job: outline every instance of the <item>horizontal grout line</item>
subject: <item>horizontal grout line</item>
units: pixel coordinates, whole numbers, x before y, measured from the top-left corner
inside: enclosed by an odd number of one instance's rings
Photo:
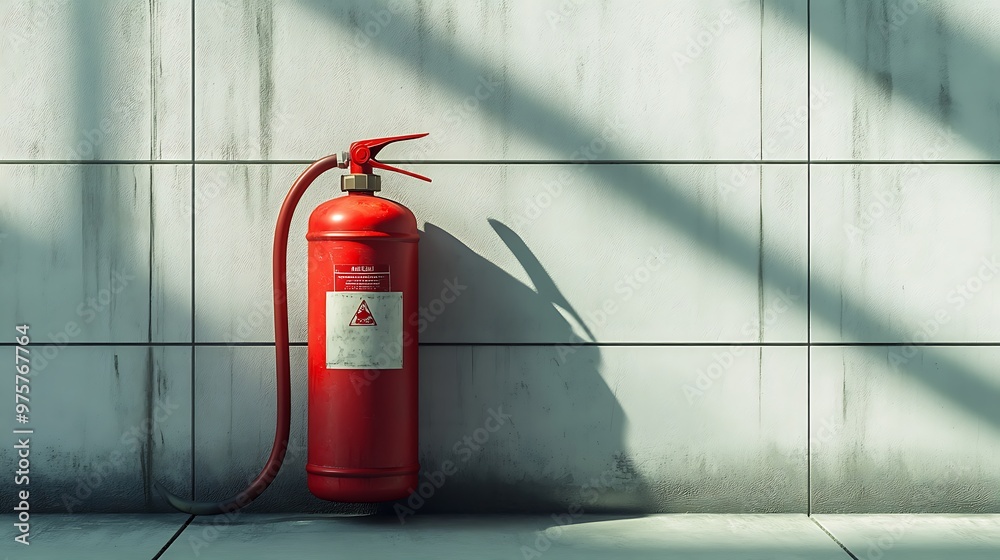
[[[0,165],[174,165],[185,164],[189,165],[196,162],[189,159],[175,160],[129,160],[127,159],[115,160],[107,160],[0,160]]]
[[[593,160],[585,161],[552,159],[550,160],[386,160],[385,163],[396,164],[436,164],[451,165],[472,164],[539,165],[551,164],[614,165],[644,164],[657,165],[729,165],[744,164],[789,165],[793,164],[804,165],[864,165],[868,164],[885,165],[907,165],[926,164],[930,165],[949,164],[1000,164],[1000,160],[819,160],[797,159],[675,159]]]
[[[730,159],[712,160],[708,159],[638,160],[598,160],[580,161],[554,159],[550,160],[384,160],[386,164],[435,165],[614,165],[806,165],[988,165],[1000,164],[1000,160],[808,160],[804,159],[780,160]],[[317,161],[312,159],[264,160],[221,160],[207,159],[203,160],[175,159],[153,160],[107,160],[0,160],[0,165],[177,165],[181,164],[230,165],[307,165]]]
[[[213,347],[236,346],[261,347],[274,346],[274,342],[193,342],[189,341],[183,342],[112,342],[102,341],[100,342],[70,342],[61,344],[53,342],[30,342],[28,346],[41,347],[160,347],[185,347],[200,346]],[[0,346],[17,346],[17,342],[0,342]],[[290,346],[306,346],[307,342],[290,342]]]
[[[735,346],[758,347],[946,347],[1000,347],[1000,342],[831,342],[749,342],[743,341],[727,342],[572,342],[422,342],[418,346],[429,347],[460,347],[467,346],[490,347],[683,347],[724,347]],[[187,342],[72,342],[61,344],[53,342],[29,343],[30,347],[220,347],[273,347],[275,343],[267,341],[237,342]],[[307,347],[307,342],[290,342],[290,347]],[[9,347],[18,346],[17,342],[0,342],[0,347]]]

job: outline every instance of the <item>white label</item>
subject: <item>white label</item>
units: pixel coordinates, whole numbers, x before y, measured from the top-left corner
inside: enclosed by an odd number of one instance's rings
[[[402,337],[403,331],[402,292],[369,292],[351,291],[347,292],[327,292],[326,319],[327,325],[326,348],[326,368],[331,369],[402,369]]]

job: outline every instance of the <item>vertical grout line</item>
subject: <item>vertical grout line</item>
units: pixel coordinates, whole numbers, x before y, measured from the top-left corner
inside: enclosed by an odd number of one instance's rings
[[[812,513],[811,458],[811,354],[812,347],[811,330],[812,317],[811,306],[811,169],[811,124],[812,108],[810,104],[811,86],[811,0],[807,0],[806,6],[807,10],[807,107],[807,151],[806,163],[807,167],[807,324],[807,391],[806,395],[807,413],[806,423],[807,431],[807,516],[811,517]]]
[[[758,217],[759,221],[758,274],[758,343],[762,344],[764,340],[764,317],[765,313],[764,278],[764,220],[763,209],[764,187],[763,181],[764,165],[758,165],[758,192],[759,200]],[[765,152],[763,136],[764,116],[764,0],[760,0],[759,38],[760,46],[759,69],[759,135],[760,161],[764,160]],[[758,427],[761,423],[762,413],[762,395],[763,357],[764,349],[761,345],[758,349]]]
[[[760,52],[759,85],[760,89],[759,98],[759,132],[760,162],[765,161],[764,153],[763,130],[764,122],[764,26],[764,4],[765,0],[760,0]],[[763,170],[763,166],[761,166],[761,171]]]
[[[196,124],[195,113],[195,11],[195,0],[191,0],[191,124],[191,161],[190,165],[191,179],[191,219],[190,223],[191,233],[191,344],[190,348],[191,372],[191,420],[191,462],[190,466],[191,476],[191,499],[196,500],[195,468],[196,436],[195,420],[196,400],[196,378],[195,374],[196,362],[195,331],[196,327],[195,312],[195,245],[195,214],[196,210],[195,203],[196,197],[195,128]]]
[[[155,176],[154,165],[146,165],[149,175],[149,211],[148,215],[149,231],[148,249],[149,253],[147,302],[147,340],[149,345],[146,349],[148,391],[146,396],[147,420],[154,413],[153,394],[156,387],[154,357],[156,353],[153,346],[154,296],[154,272],[156,261],[155,233],[155,197],[154,186]],[[149,81],[150,113],[150,141],[149,160],[155,160],[157,137],[156,129],[157,125],[156,75],[158,64],[157,57],[161,56],[158,41],[158,31],[157,6],[152,1],[149,5],[150,65]],[[150,508],[152,501],[152,489],[149,482],[157,478],[153,473],[153,443],[156,439],[151,439],[148,447],[144,467],[150,478],[143,484],[145,508]],[[166,352],[162,350],[158,353],[162,356]],[[137,166],[136,165],[133,169],[133,177]],[[151,422],[149,430],[153,430]]]

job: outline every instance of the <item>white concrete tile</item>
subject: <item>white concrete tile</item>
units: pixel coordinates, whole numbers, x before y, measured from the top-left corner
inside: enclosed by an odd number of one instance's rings
[[[195,291],[196,337],[198,341],[248,342],[273,341],[272,255],[275,224],[284,198],[293,181],[305,166],[230,166],[200,165],[196,168],[194,207],[195,211]],[[302,342],[306,340],[307,252],[305,237],[309,215],[313,209],[340,189],[334,172],[316,182],[299,203],[289,234],[287,267],[288,277],[289,326],[292,340]]]
[[[727,560],[737,557],[748,560],[838,560],[845,557],[839,546],[803,515],[733,516],[709,515],[666,515],[639,517],[576,515],[567,514],[562,526],[550,516],[511,517],[429,516],[416,518],[401,526],[390,518],[359,518],[310,515],[249,515],[231,523],[215,523],[209,518],[197,518],[164,554],[164,560],[187,558],[200,554],[221,560],[280,557],[307,557],[328,555],[332,549],[346,557],[404,557],[418,559],[457,558],[505,559],[514,558],[631,559],[666,559]]]
[[[996,250],[1000,237],[996,216],[1000,215],[1000,181],[993,167],[985,165],[823,165],[812,169],[812,340],[827,342],[992,342],[1000,340],[1000,324],[996,310],[1000,302],[1000,255]]]
[[[759,165],[590,165],[498,165],[423,165],[410,167],[435,179],[431,184],[418,184],[406,178],[385,177],[383,194],[413,209],[421,229],[421,305],[435,311],[421,335],[422,342],[577,342],[802,341],[806,340],[805,315],[806,246],[805,169],[801,166],[769,167],[762,185]],[[282,199],[303,165],[199,166],[196,190],[197,337],[201,341],[273,341],[270,257],[274,224]],[[336,173],[329,174],[303,198],[292,227],[288,265],[292,341],[306,340],[305,232],[308,213],[326,197],[338,195]],[[448,281],[468,287],[448,306],[433,306]]]
[[[989,513],[1000,507],[1000,478],[993,467],[1000,458],[1000,376],[995,367],[1000,351],[997,347],[954,347],[871,346],[813,348],[811,363],[811,473],[814,513],[911,513],[934,512]]]
[[[765,160],[806,160],[807,154],[809,107],[819,105],[821,91],[810,92],[808,77],[808,65],[807,0],[763,0],[762,25],[761,71],[762,75],[761,140],[750,143],[760,148],[755,152],[748,149],[742,159],[761,158]],[[747,7],[756,3],[746,2]]]
[[[422,348],[422,465],[429,471],[451,459],[461,468],[434,496],[436,508],[458,510],[468,501],[521,510],[560,509],[578,499],[598,511],[804,511],[805,411],[805,350],[796,348],[759,348],[495,347]],[[471,451],[465,438],[485,423],[485,411],[500,406],[511,418],[512,429],[498,432],[499,437]]]
[[[751,332],[751,338],[768,342],[805,342],[808,338],[807,282],[808,258],[808,169],[806,165],[764,165],[759,168],[761,176],[759,211],[761,230],[758,236],[762,245],[758,250],[760,276],[758,282],[760,307],[749,323],[750,329],[745,322],[741,327],[739,340]],[[752,336],[754,326],[757,330],[756,337]]]
[[[4,560],[23,560],[65,558],[84,560],[106,560],[152,558],[183,525],[188,516],[183,514],[138,515],[132,514],[91,514],[85,515],[33,514],[30,518],[30,546],[12,543],[17,533],[13,526],[14,516],[5,514],[0,519],[3,524]]]
[[[190,349],[181,347],[155,347],[75,346],[62,348],[29,346],[31,373],[29,377],[29,423],[16,426],[35,430],[30,437],[30,471],[27,485],[15,485],[14,476],[3,477],[0,488],[4,495],[13,497],[20,489],[28,489],[32,513],[61,513],[169,511],[156,497],[151,483],[158,479],[172,489],[191,489],[191,376]],[[0,450],[0,469],[13,474],[18,459],[11,444]],[[10,365],[13,378],[14,347],[0,347],[0,357]],[[4,384],[2,394],[14,412],[14,383]]]
[[[996,36],[1000,35],[999,6],[992,3],[973,3],[951,0],[937,2],[882,0],[838,0],[811,4],[812,88],[825,87],[831,91],[828,104],[812,113],[812,158],[817,159],[891,159],[914,160],[997,159],[1000,155],[1000,129],[997,125],[996,92],[1000,84],[1000,62]]]
[[[197,500],[216,501],[228,498],[243,490],[263,467],[271,449],[275,428],[275,350],[268,347],[197,347],[195,364],[195,421],[196,425],[195,456],[195,487]],[[292,391],[292,419],[290,440],[283,466],[269,489],[249,507],[246,511],[335,511],[347,513],[368,513],[371,507],[349,506],[333,507],[311,495],[307,489],[305,468],[307,456],[306,438],[307,386],[306,347],[293,347],[291,353]]]
[[[0,159],[50,159],[79,160],[191,158],[191,3],[185,0],[131,2],[122,0],[93,3],[47,0],[9,1],[0,2],[0,27],[3,39],[0,73],[5,77],[0,92]]]
[[[578,501],[588,512],[723,511],[805,511],[806,355],[804,348],[684,348],[564,346],[522,347],[421,347],[420,459],[425,475],[432,478],[450,460],[457,468],[416,511],[559,511]],[[217,500],[238,492],[262,467],[274,435],[274,350],[266,347],[200,347],[197,354],[197,485],[199,498]],[[371,506],[334,506],[310,496],[305,484],[306,348],[293,348],[293,420],[289,457],[273,486],[252,507],[254,511],[371,511]],[[493,412],[508,419],[493,432],[484,429]]]
[[[953,560],[992,560],[1000,556],[1000,516],[994,515],[818,515],[813,517],[859,558],[878,558],[884,560],[937,560],[944,557]]]
[[[316,159],[354,140],[397,133],[430,131],[431,137],[401,151],[406,159],[685,159],[735,159],[745,157],[748,144],[759,151],[760,83],[760,6],[755,2],[720,0],[693,3],[681,0],[631,2],[628,9],[610,10],[600,3],[518,0],[502,2],[439,2],[416,4],[389,2],[237,2],[218,0],[197,3],[196,87],[197,157],[212,159]]]
[[[28,323],[33,327],[36,342],[183,342],[191,340],[191,229],[190,218],[191,174],[189,166],[161,165],[0,165],[0,285],[4,285],[5,297],[0,298],[0,315],[7,324]]]

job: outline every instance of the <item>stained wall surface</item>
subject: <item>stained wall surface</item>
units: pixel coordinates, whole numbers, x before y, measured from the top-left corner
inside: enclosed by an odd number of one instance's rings
[[[361,1],[165,0],[84,2],[0,0],[0,329],[0,363],[15,364],[14,325],[30,324],[34,511],[167,511],[151,487],[156,479],[182,495],[218,500],[241,489],[264,463],[274,433],[274,344],[270,262],[274,222],[289,185],[308,163],[364,138],[419,132],[430,136],[385,149],[383,160],[434,178],[430,184],[386,173],[381,194],[411,207],[420,226],[420,302],[429,317],[420,333],[420,461],[433,488],[413,509],[426,512],[563,511],[577,503],[587,512],[1000,512],[1000,277],[1000,173],[1000,5],[912,0]],[[294,403],[290,454],[273,487],[251,507],[257,511],[370,511],[391,506],[328,504],[305,489],[306,217],[313,206],[340,194],[332,171],[307,192],[293,223],[288,260]],[[0,448],[0,473],[16,470],[16,451]],[[0,395],[13,423],[14,385],[4,383]],[[14,497],[13,477],[2,476],[0,506]]]

